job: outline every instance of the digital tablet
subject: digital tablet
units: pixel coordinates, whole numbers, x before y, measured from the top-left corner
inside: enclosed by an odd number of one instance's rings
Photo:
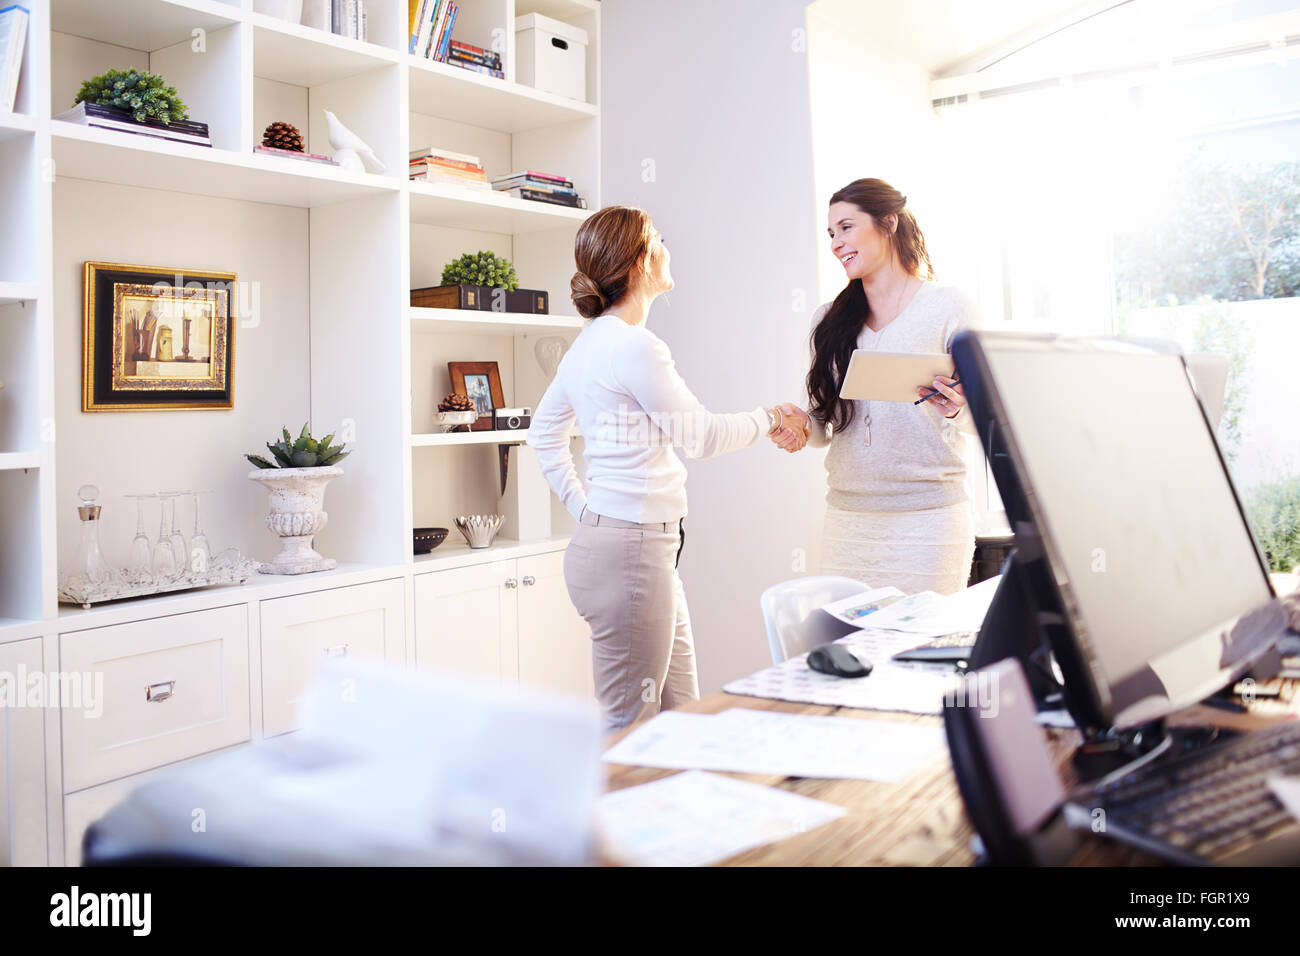
[[[897,353],[858,349],[854,351],[840,391],[840,398],[879,401],[914,402],[920,397],[916,390],[918,386],[928,386],[936,376],[954,377],[954,362],[949,354]]]

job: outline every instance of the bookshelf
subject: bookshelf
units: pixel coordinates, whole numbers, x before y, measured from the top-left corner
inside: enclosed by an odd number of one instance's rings
[[[507,405],[535,407],[547,383],[533,352],[539,336],[575,337],[584,323],[567,307],[574,235],[589,212],[406,179],[409,150],[430,145],[481,155],[489,177],[528,168],[565,173],[594,210],[600,206],[600,4],[591,0],[462,0],[455,38],[484,47],[503,43],[504,81],[407,54],[406,0],[369,0],[369,41],[351,40],[258,13],[255,0],[28,0],[33,10],[15,112],[0,115],[0,526],[0,649],[34,641],[47,667],[56,667],[69,634],[246,604],[255,650],[259,602],[402,581],[406,661],[420,664],[413,595],[426,574],[551,557],[566,546],[574,522],[552,498],[550,536],[525,542],[503,535],[487,550],[464,547],[452,523],[454,514],[503,511],[497,445],[523,443],[525,432],[440,434],[433,420],[437,401],[449,391],[448,361],[498,361]],[[265,526],[266,492],[248,480],[243,454],[310,418],[316,432],[351,429],[353,453],[325,495],[330,524],[317,536],[317,550],[340,561],[337,571],[289,577],[256,575],[246,584],[119,602],[86,610],[57,604],[58,571],[78,545],[77,488],[88,481],[101,488],[101,546],[111,562],[124,565],[137,514],[127,493],[206,488],[202,521],[215,549],[232,546],[265,561],[279,548]],[[82,263],[87,260],[235,272],[245,293],[235,332],[234,404],[229,411],[81,412]],[[58,122],[83,80],[113,67],[160,72],[213,135],[206,148]],[[447,260],[486,248],[512,259],[522,287],[549,290],[554,315],[410,308],[409,289],[437,284]],[[587,102],[566,99],[514,82],[513,17],[530,11],[573,22],[589,32]],[[321,110],[329,109],[373,148],[388,169],[364,173],[252,152],[270,121],[287,121],[303,130],[307,152],[331,154]],[[64,860],[61,724],[57,709],[45,717],[49,861]],[[451,527],[449,539],[429,555],[412,555],[412,526]]]

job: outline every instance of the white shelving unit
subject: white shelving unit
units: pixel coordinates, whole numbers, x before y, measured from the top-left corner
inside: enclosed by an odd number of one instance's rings
[[[593,210],[600,207],[600,4],[594,0],[462,0],[456,38],[502,51],[508,78],[500,80],[408,55],[406,0],[368,0],[370,41],[350,40],[258,13],[254,0],[29,0],[33,11],[15,112],[0,115],[0,575],[0,649],[35,648],[47,668],[57,667],[73,637],[179,614],[205,615],[236,604],[248,607],[251,688],[255,696],[268,660],[257,622],[265,602],[402,585],[405,621],[396,657],[424,667],[413,596],[432,575],[542,561],[552,573],[574,524],[553,500],[551,535],[527,542],[504,536],[490,549],[469,550],[453,527],[456,513],[502,511],[497,445],[523,443],[525,432],[436,435],[436,402],[449,391],[448,361],[498,361],[507,405],[535,407],[547,383],[533,352],[539,336],[572,340],[584,323],[577,317],[411,308],[409,289],[439,284],[443,264],[465,252],[490,249],[514,261],[521,287],[549,290],[553,309],[567,306],[574,234],[589,212],[436,184],[412,183],[403,175],[410,150],[433,145],[482,156],[489,176],[534,168],[568,175]],[[325,497],[330,519],[316,546],[340,562],[338,570],[121,602],[86,610],[57,603],[58,567],[73,555],[79,535],[76,488],[87,481],[101,488],[102,545],[109,559],[123,565],[137,516],[129,493],[205,487],[203,524],[214,545],[269,559],[279,544],[265,528],[265,493],[248,479],[244,453],[309,418],[315,431],[348,434],[353,452]],[[89,260],[237,273],[241,291],[235,337],[233,410],[82,413],[82,263]],[[70,107],[82,80],[111,68],[160,72],[212,134],[211,149],[95,129],[52,119]],[[513,18],[529,11],[569,20],[589,33],[587,102],[569,100],[515,83]],[[373,148],[387,168],[377,175],[253,153],[267,124],[284,120],[302,129],[308,152],[329,154],[323,110],[331,110]],[[75,859],[72,800],[63,788],[60,715],[56,708],[44,718],[48,860]],[[412,527],[451,527],[450,539],[428,556],[412,556]],[[446,610],[446,589],[427,588],[427,607]],[[263,704],[249,703],[255,729]]]

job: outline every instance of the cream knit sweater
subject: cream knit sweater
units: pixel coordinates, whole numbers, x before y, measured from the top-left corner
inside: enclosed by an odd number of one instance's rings
[[[966,500],[964,450],[965,434],[973,434],[970,412],[965,409],[953,419],[946,419],[934,400],[917,406],[910,403],[857,401],[854,422],[841,434],[814,424],[810,445],[830,445],[825,460],[828,477],[828,505],[851,511],[915,511],[952,505]],[[857,348],[888,352],[947,353],[957,332],[978,325],[973,301],[956,288],[925,282],[902,312],[878,333],[863,325]],[[811,320],[815,329],[830,303],[820,306]]]

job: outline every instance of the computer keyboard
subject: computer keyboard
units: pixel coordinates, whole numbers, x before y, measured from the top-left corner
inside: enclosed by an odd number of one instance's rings
[[[1091,795],[1076,793],[1071,803],[1089,815],[1081,823],[1094,831],[1137,846],[1178,863],[1228,865],[1300,865],[1300,825],[1267,785],[1270,776],[1300,774],[1300,721],[1295,721],[1212,745],[1183,756],[1159,760],[1094,789]]]

